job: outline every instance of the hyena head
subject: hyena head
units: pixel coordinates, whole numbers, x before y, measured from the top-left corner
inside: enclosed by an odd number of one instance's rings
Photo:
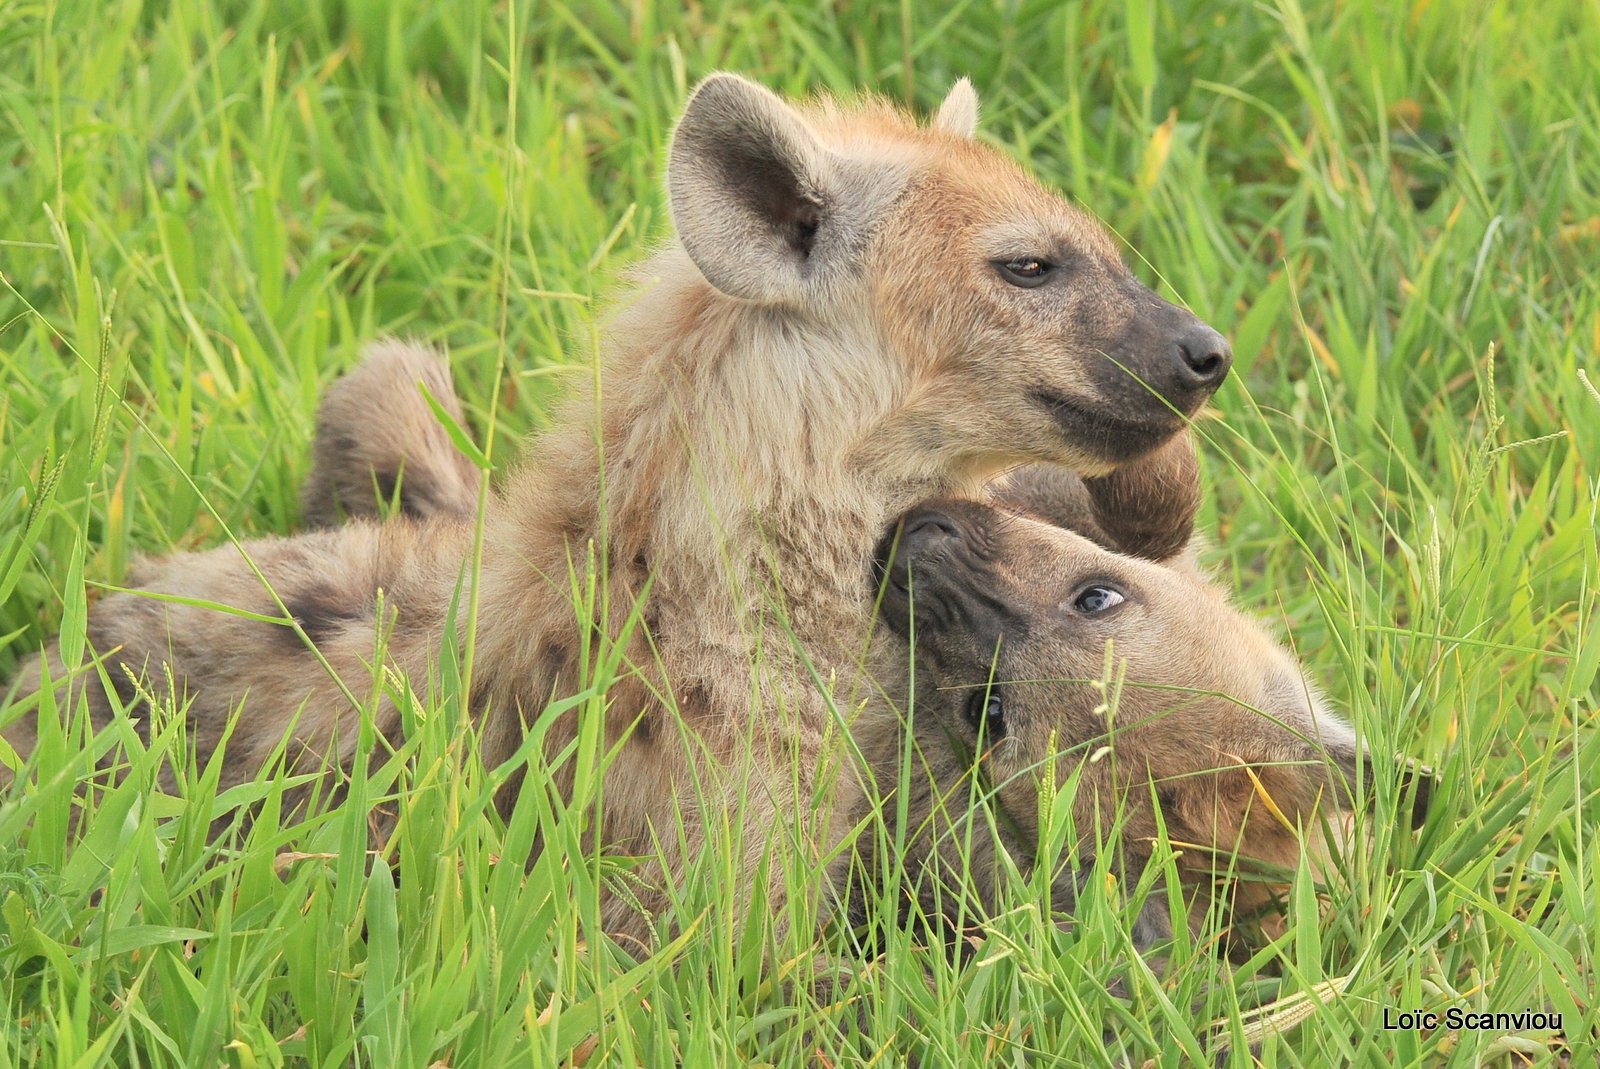
[[[1221,384],[1232,361],[1226,340],[1192,314],[1160,298],[1133,277],[1110,236],[1093,218],[1036,184],[1009,158],[973,140],[978,102],[968,82],[960,81],[928,128],[885,106],[797,108],[743,78],[719,73],[702,82],[690,99],[672,140],[667,186],[680,242],[708,282],[723,295],[771,307],[773,329],[791,331],[806,323],[873,343],[855,359],[886,359],[899,400],[915,408],[919,448],[955,450],[976,471],[1031,457],[1095,474],[1142,455],[1169,439]]]
[[[883,615],[891,630],[914,643],[914,732],[923,747],[953,746],[969,757],[1025,844],[1034,840],[1045,768],[1054,767],[1059,781],[1078,773],[1076,824],[1080,838],[1111,827],[1118,811],[1125,821],[1117,841],[1136,856],[1158,835],[1157,811],[1172,842],[1193,844],[1180,861],[1197,872],[1212,865],[1211,852],[1292,866],[1302,847],[1293,826],[1315,827],[1317,812],[1348,811],[1363,751],[1350,727],[1329,709],[1294,658],[1195,570],[1112,552],[1075,533],[1015,512],[963,500],[920,506],[902,520],[883,577]]]

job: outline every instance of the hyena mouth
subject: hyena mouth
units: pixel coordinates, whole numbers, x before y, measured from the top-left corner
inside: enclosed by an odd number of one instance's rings
[[[1142,418],[1129,418],[1106,411],[1107,405],[1075,399],[1045,388],[1034,388],[1030,398],[1049,413],[1069,442],[1099,459],[1114,464],[1135,460],[1164,443],[1181,429],[1186,419],[1179,413],[1165,407]]]

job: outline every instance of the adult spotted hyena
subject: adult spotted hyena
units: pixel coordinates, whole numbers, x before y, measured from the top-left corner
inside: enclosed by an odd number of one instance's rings
[[[487,507],[472,704],[489,763],[510,758],[549,699],[581,687],[583,651],[597,638],[624,639],[629,675],[608,693],[602,838],[621,849],[663,854],[663,871],[644,873],[632,907],[615,900],[603,918],[611,930],[646,939],[670,884],[701,840],[703,807],[729,811],[755,871],[772,828],[819,851],[835,833],[826,741],[836,713],[868,688],[855,675],[871,627],[870,560],[883,528],[918,501],[969,491],[1006,466],[1040,460],[1099,475],[1160,448],[1223,381],[1231,354],[1217,332],[1136,282],[1097,223],[1026,177],[1012,161],[971,139],[978,106],[969,84],[959,83],[929,128],[882,104],[793,106],[744,78],[714,74],[695,90],[673,135],[666,180],[677,240],[642,265],[605,331],[599,396],[574,402]],[[293,628],[259,624],[260,637],[372,648],[373,600],[354,616],[326,611],[391,566],[426,562],[404,594],[383,600],[407,635],[424,635],[454,586],[462,544],[453,536],[403,550],[364,525],[326,535],[330,549],[350,554],[349,573],[317,582],[302,572],[301,545],[264,544],[296,578],[283,606]],[[198,694],[194,715],[211,715],[242,693],[212,662],[216,628],[167,602],[132,606],[113,596],[96,607],[92,637],[134,671],[167,660]],[[295,729],[299,747],[347,761],[358,738],[345,661],[332,658],[333,678],[281,680],[268,693],[277,709],[311,698]],[[141,578],[151,588],[251,582],[230,548],[189,563],[160,565]],[[608,589],[591,616],[573,602],[591,546]],[[547,732],[549,752],[561,752],[578,732],[571,715]],[[251,621],[232,618],[228,649],[247,648]],[[787,878],[775,863],[763,893],[779,902]],[[157,637],[126,634],[123,620]]]

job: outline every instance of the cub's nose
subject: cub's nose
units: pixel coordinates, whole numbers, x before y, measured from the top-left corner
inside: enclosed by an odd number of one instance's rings
[[[936,508],[924,507],[907,514],[902,523],[901,545],[907,555],[919,555],[947,541],[961,539],[961,531],[955,519],[948,514]]]
[[[1203,322],[1196,321],[1182,329],[1173,342],[1173,355],[1179,375],[1193,387],[1214,390],[1225,378],[1231,366],[1232,358],[1231,348],[1221,334]]]
[[[941,548],[961,541],[963,536],[957,520],[947,512],[934,507],[922,506],[907,514],[884,535],[874,555],[873,574],[875,584],[886,584],[891,596],[904,597],[910,589],[912,569],[920,562],[924,563]]]

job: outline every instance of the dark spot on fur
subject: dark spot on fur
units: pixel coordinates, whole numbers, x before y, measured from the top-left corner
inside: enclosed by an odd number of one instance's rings
[[[480,680],[475,682],[468,696],[468,707],[467,711],[475,723],[480,723],[484,721],[485,715],[492,703],[492,690],[488,684]]]
[[[682,689],[678,701],[679,711],[686,721],[703,720],[711,714],[712,706],[710,696],[703,685],[699,683],[693,683]]]
[[[558,686],[561,678],[572,666],[574,659],[571,649],[560,642],[547,641],[539,648],[538,661],[546,676],[543,685],[547,688]],[[475,699],[474,709],[479,708]]]
[[[380,504],[386,505],[395,500],[398,478],[395,472],[372,469],[373,481]]]
[[[352,605],[333,588],[322,586],[299,592],[284,600],[286,607],[307,639],[315,645],[321,645],[352,625],[365,621],[370,616],[371,608],[366,604]],[[301,638],[292,629],[280,628],[285,640],[296,648],[302,648]]]

